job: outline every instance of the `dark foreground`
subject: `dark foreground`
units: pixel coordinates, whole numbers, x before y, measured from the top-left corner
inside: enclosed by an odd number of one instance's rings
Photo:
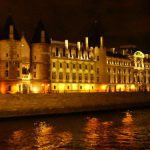
[[[120,150],[130,149],[128,150],[150,149],[150,109],[141,109],[139,110],[127,111],[119,112],[121,111],[109,112],[105,112],[87,113],[77,114],[61,115],[41,117],[20,118],[14,119],[15,118],[7,119],[0,119],[0,149],[3,150],[58,150],[56,149],[65,150],[111,150],[122,149]]]

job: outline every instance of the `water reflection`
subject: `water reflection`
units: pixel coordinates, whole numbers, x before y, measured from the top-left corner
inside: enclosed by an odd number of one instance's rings
[[[0,149],[5,150],[60,150],[58,149],[67,150],[94,150],[123,149],[150,149],[149,145],[150,133],[149,135],[150,127],[150,122],[149,118],[150,114],[150,110],[141,110],[137,111],[129,111],[125,112],[103,113],[89,114],[65,115],[53,117],[38,118],[26,119],[10,120],[4,121],[0,121]]]
[[[103,147],[104,149],[104,142],[106,146],[106,143],[109,143],[109,141],[110,127],[112,126],[112,122],[110,121],[103,121],[103,122],[101,121],[97,118],[88,118],[87,121],[85,128],[84,127],[85,136],[84,140],[85,144],[85,148],[91,149],[95,149],[97,147]]]
[[[14,131],[8,140],[9,150],[30,150],[30,148],[27,144],[27,139],[25,135],[25,132],[21,130],[17,130],[19,131]]]
[[[36,143],[35,147],[39,150],[50,150],[56,148],[64,147],[68,146],[69,143],[70,145],[72,138],[72,134],[68,131],[61,132],[59,133],[55,132],[55,131],[54,127],[49,125],[45,122],[40,122],[37,126],[36,124],[35,133],[35,137]]]
[[[120,146],[125,147],[129,148],[128,147],[138,148],[138,146],[136,142],[135,143],[136,139],[135,140],[136,136],[135,136],[138,131],[136,124],[134,122],[133,115],[132,117],[132,112],[128,111],[125,113],[125,117],[122,120],[122,127],[121,125],[119,129],[118,127],[118,132],[115,133],[119,133],[117,135],[117,140],[120,144]]]

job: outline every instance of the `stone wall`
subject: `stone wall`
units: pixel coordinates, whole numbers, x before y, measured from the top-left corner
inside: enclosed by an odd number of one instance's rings
[[[79,112],[88,111],[106,110],[119,109],[126,109],[150,106],[150,93],[147,92],[143,93],[125,93],[121,92],[123,93],[62,93],[56,94],[58,93],[44,94],[17,94],[13,95],[9,94],[4,95],[0,95],[0,117],[12,117],[38,115],[50,114],[63,113]]]

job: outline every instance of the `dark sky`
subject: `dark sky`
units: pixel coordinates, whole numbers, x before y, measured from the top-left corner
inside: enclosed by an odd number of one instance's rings
[[[139,47],[148,48],[150,49],[150,4],[149,0],[52,0],[5,0],[1,0],[0,7],[0,31],[8,15],[12,16],[20,33],[24,31],[26,36],[30,41],[33,34],[38,21],[42,19],[50,35],[54,39],[61,40],[68,39],[72,41],[77,41],[84,37],[89,30],[89,29],[96,20],[99,24],[99,28],[106,38],[105,37],[105,42],[107,46],[117,46],[123,44],[135,44]]]

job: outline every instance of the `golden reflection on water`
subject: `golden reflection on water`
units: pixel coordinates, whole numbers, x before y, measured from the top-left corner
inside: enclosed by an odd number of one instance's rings
[[[107,121],[105,122],[101,122],[99,119],[95,118],[88,118],[86,125],[84,129],[85,134],[84,143],[85,141],[85,146],[91,149],[95,149],[95,147],[97,147],[103,143],[104,142],[106,142],[106,144],[109,140],[109,134],[110,132],[109,127],[113,126],[112,125],[112,122]]]
[[[137,147],[138,146],[135,141],[136,141],[135,136],[135,135],[137,131],[137,126],[135,125],[133,117],[131,112],[127,111],[124,118],[122,120],[122,126],[118,129],[119,131],[117,135],[118,142],[123,145],[123,144],[128,143],[127,147],[128,145],[129,147],[129,145],[133,147]]]
[[[10,150],[30,150],[30,148],[27,144],[27,140],[25,136],[25,132],[21,130],[16,130],[18,131],[14,131],[10,137],[8,141],[9,149]]]
[[[42,122],[36,127],[35,131],[36,139],[35,137],[36,143],[36,148],[39,150],[49,150],[56,149],[61,147],[65,147],[67,145],[71,143],[72,139],[72,135],[69,131],[57,133],[55,133],[55,131],[53,127],[46,124],[46,122]]]

